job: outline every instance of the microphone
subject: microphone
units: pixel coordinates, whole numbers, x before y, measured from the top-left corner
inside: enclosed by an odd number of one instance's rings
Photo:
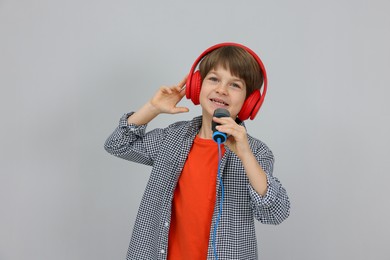
[[[212,121],[212,129],[213,133],[212,137],[215,142],[220,143],[222,144],[226,142],[227,138],[227,137],[226,133],[221,132],[216,129],[216,126],[221,124],[215,123],[217,122]],[[230,114],[228,110],[221,108],[219,108],[215,110],[213,116],[219,118],[226,117],[230,117]]]

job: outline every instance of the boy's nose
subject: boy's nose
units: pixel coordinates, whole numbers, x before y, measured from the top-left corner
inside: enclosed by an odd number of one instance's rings
[[[220,82],[217,87],[216,90],[216,92],[223,95],[227,95],[227,85],[222,82]]]

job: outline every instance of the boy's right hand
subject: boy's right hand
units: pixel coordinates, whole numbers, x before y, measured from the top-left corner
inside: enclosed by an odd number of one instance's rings
[[[186,76],[178,85],[169,87],[164,86],[160,88],[154,96],[137,111],[127,118],[128,124],[144,125],[148,123],[157,116],[162,113],[174,114],[186,112],[190,110],[186,107],[177,107],[177,105],[182,98],[183,98],[185,94],[185,90],[184,86],[187,78]]]
[[[169,87],[165,86],[160,87],[156,94],[152,98],[149,102],[154,109],[157,114],[161,113],[174,114],[187,112],[190,110],[186,107],[177,107],[177,105],[181,100],[184,96],[186,91],[184,86],[186,82],[187,78],[186,76],[178,85]]]

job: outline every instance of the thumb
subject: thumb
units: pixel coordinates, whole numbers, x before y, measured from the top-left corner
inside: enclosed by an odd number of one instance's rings
[[[189,109],[186,107],[174,107],[172,111],[172,113],[176,114],[178,113],[182,113],[189,112]]]

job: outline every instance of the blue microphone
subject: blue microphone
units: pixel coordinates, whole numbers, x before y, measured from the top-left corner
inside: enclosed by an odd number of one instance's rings
[[[216,126],[221,124],[215,123],[217,122],[212,121],[212,129],[213,133],[212,137],[214,141],[220,144],[226,143],[227,137],[226,133],[221,132],[216,129]],[[221,108],[219,108],[215,110],[213,116],[218,118],[225,117],[230,117],[230,114],[228,110]]]
[[[219,212],[217,217],[215,226],[214,227],[212,239],[213,250],[215,258],[218,260],[217,248],[216,243],[216,235],[220,220],[222,212],[224,197],[224,187],[220,168],[222,156],[221,151],[221,144],[225,143],[227,139],[227,134],[219,131],[216,128],[216,126],[221,124],[215,123],[217,122],[212,121],[212,129],[213,133],[212,137],[214,141],[218,144],[218,179],[220,183],[221,191],[221,197],[219,205]],[[230,114],[228,110],[221,108],[219,108],[214,111],[213,117],[221,118],[224,117],[230,117]]]

